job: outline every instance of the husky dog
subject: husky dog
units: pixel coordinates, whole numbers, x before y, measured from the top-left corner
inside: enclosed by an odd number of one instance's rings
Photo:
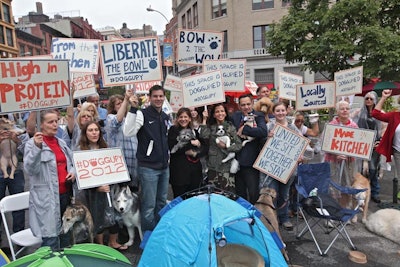
[[[229,136],[227,135],[223,125],[219,125],[216,132],[217,135],[216,142],[218,145],[221,142],[225,144],[227,149],[228,148],[229,148],[231,144],[231,140]],[[232,173],[236,173],[239,169],[239,164],[237,160],[235,158],[235,154],[234,152],[230,152],[222,161],[222,163],[229,162],[227,161],[232,160],[231,165],[230,172]]]
[[[14,175],[18,163],[17,154],[17,144],[10,138],[1,141],[0,146],[0,151],[1,155],[0,160],[0,168],[3,173],[4,178],[14,179]],[[15,122],[12,121],[1,116],[0,121],[0,130],[4,130],[14,132],[18,135],[23,132],[16,129],[14,127]],[[7,168],[10,167],[10,173],[8,173]]]
[[[137,226],[141,241],[143,238],[142,234],[140,221],[141,221],[140,215],[139,204],[139,199],[138,195],[134,193],[130,190],[129,186],[119,187],[121,186],[113,186],[113,199],[112,203],[114,207],[120,214],[122,218],[124,224],[127,228],[128,234],[129,234],[129,238],[128,242],[123,245],[126,246],[130,246],[133,244],[135,236],[135,228]]]
[[[196,139],[196,138],[193,131],[190,129],[182,129],[179,134],[177,138],[178,143],[171,149],[171,154],[175,153],[177,150],[182,148],[186,145],[192,140]]]
[[[388,208],[384,209],[381,209],[374,213],[369,215],[365,224],[367,229],[372,232],[382,236],[396,243],[400,244],[400,210]]]
[[[94,233],[94,229],[93,220],[90,212],[86,206],[82,204],[78,203],[74,203],[69,206],[67,206],[66,210],[63,215],[62,220],[62,230],[64,234],[68,232],[72,229],[72,244],[81,243],[87,241],[93,244]]]

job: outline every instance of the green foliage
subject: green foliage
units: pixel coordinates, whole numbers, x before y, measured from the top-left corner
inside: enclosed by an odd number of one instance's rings
[[[329,4],[334,1],[320,0],[293,0],[288,15],[284,16],[280,22],[271,25],[271,30],[266,34],[271,46],[267,48],[272,55],[283,56],[288,63],[302,63],[304,68],[317,72],[329,72],[329,79],[333,81],[333,72],[363,65],[364,69],[364,78],[379,77],[383,80],[400,80],[400,0],[353,0],[339,1],[335,4]],[[359,56],[360,60],[356,65],[351,65],[349,59],[355,56]]]

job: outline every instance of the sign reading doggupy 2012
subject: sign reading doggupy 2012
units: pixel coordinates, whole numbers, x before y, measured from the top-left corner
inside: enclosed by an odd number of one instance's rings
[[[203,72],[215,71],[220,70],[222,74],[223,84],[224,91],[243,92],[245,91],[245,70],[246,60],[205,60],[203,63]]]
[[[56,59],[68,59],[70,64],[70,71],[73,72],[98,74],[99,50],[99,40],[89,39],[82,39],[60,38],[53,38],[52,40],[51,55]]]
[[[150,38],[143,38],[122,40],[108,41],[100,42],[101,60],[100,59],[104,85],[107,86],[121,85],[149,81],[162,81],[162,65],[159,45],[157,36]]]
[[[363,66],[337,72],[334,73],[334,79],[336,82],[336,96],[342,96],[353,95],[357,94],[362,93],[363,79]]]
[[[74,93],[73,98],[76,99],[86,96],[92,95],[97,93],[96,86],[93,74],[81,73],[74,73],[72,74],[72,78],[71,85],[72,83],[74,89]]]
[[[281,98],[290,100],[295,101],[296,99],[296,85],[302,84],[303,80],[302,76],[296,75],[290,73],[284,72],[280,71],[282,72],[279,72],[279,97]]]
[[[178,53],[177,57],[176,64],[197,65],[202,65],[204,60],[208,59],[213,60],[217,60],[221,58],[222,51],[223,47],[223,32],[204,31],[184,30],[180,30],[178,38]]]
[[[77,175],[77,184],[79,189],[84,189],[98,187],[104,185],[116,184],[117,183],[129,181],[130,179],[129,175],[121,148],[107,148],[109,149],[104,149],[80,151],[75,151],[73,154],[73,160]]]
[[[196,107],[208,105],[218,103],[225,102],[225,95],[221,78],[222,76],[220,71],[214,71],[196,75],[190,76],[182,79],[183,91],[183,102],[185,107]]]
[[[273,137],[268,139],[268,140],[259,154],[253,166],[255,168],[264,173],[285,184],[287,183],[293,171],[296,167],[299,159],[303,154],[309,142],[309,140],[295,132],[277,123],[273,130]]]
[[[68,60],[20,60],[0,59],[0,112],[19,112],[69,106],[71,102],[69,83],[69,67]]]
[[[371,130],[355,128],[345,127],[344,126],[327,124],[325,127],[322,145],[322,150],[327,152],[340,155],[344,155],[363,159],[370,160],[375,140],[375,131]]]
[[[316,109],[331,108],[335,106],[335,88],[336,82],[322,82],[320,83],[306,84],[296,85],[296,110],[311,110]]]

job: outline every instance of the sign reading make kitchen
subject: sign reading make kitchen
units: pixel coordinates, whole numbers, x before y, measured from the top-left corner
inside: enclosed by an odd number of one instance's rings
[[[335,90],[336,82],[323,82],[319,83],[307,84],[296,85],[296,110],[300,111],[303,110],[309,110],[318,109],[331,108],[335,106]]]

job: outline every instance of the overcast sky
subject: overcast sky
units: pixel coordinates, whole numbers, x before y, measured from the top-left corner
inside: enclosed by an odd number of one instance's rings
[[[152,25],[153,29],[157,31],[157,34],[161,35],[165,29],[166,19],[160,14],[156,12],[149,12],[145,9],[150,6],[154,9],[159,11],[165,15],[169,21],[172,17],[172,0],[82,0],[69,0],[65,1],[55,0],[41,0],[43,7],[43,13],[52,17],[58,13],[64,16],[80,16],[88,19],[88,21],[95,29],[110,26],[120,29],[125,21],[130,29],[142,28],[143,24]],[[36,1],[32,0],[14,0],[12,3],[13,13],[17,22],[19,17],[26,15],[32,11],[36,11]]]

